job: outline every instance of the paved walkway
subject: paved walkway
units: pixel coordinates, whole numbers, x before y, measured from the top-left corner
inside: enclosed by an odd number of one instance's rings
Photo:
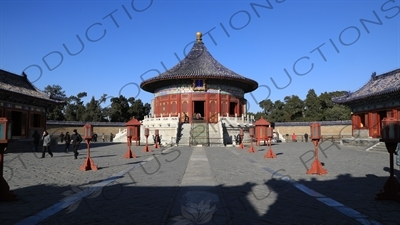
[[[124,144],[114,143],[92,143],[91,148],[91,156],[95,164],[100,168],[96,171],[81,171],[79,168],[85,160],[87,151],[82,144],[78,160],[73,160],[73,153],[64,153],[61,146],[54,150],[54,157],[39,159],[41,155],[33,152],[8,152],[5,156],[4,176],[14,193],[18,195],[19,202],[0,202],[0,224],[252,224],[400,224],[400,202],[374,200],[375,195],[383,186],[388,176],[389,154],[384,152],[367,152],[360,148],[344,147],[327,142],[320,145],[319,158],[329,173],[325,175],[307,175],[306,172],[313,161],[313,145],[309,143],[282,143],[272,146],[277,159],[267,159],[263,157],[267,150],[268,146],[256,146],[257,153],[247,153],[248,146],[244,149],[233,147],[172,147],[160,149],[152,148],[153,152],[147,153],[142,152],[142,146],[132,148],[138,157],[134,159],[123,159],[127,148]],[[400,175],[399,170],[395,170],[396,176]]]

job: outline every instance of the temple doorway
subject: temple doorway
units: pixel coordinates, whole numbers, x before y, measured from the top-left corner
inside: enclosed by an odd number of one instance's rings
[[[12,111],[11,114],[12,128],[11,126],[12,132],[12,136],[15,137],[25,136],[25,124],[22,124],[26,122],[26,118],[24,116],[25,113],[18,111]]]
[[[379,121],[380,119],[379,124],[381,124],[382,120],[387,117],[386,111],[379,111],[378,113],[380,118]]]
[[[193,101],[193,106],[194,118],[196,118],[196,114],[200,114],[201,119],[204,119],[205,115],[205,109],[204,111],[205,107],[204,108],[205,104],[205,101]]]
[[[237,103],[235,102],[230,102],[229,109],[229,114],[230,116],[234,116],[235,114],[235,110]]]

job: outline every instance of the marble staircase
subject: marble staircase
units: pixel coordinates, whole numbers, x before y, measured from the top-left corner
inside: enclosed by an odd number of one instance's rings
[[[187,123],[183,123],[185,124],[181,124],[178,126],[177,139],[176,144],[179,146],[189,146],[190,136],[191,132],[191,124]]]
[[[190,145],[193,146],[209,146],[209,145],[208,124],[204,122],[195,122],[197,123],[192,123],[191,130],[190,141]]]

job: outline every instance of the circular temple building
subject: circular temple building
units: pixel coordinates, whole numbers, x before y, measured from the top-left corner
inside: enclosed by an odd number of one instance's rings
[[[211,55],[202,41],[202,33],[197,31],[196,35],[197,39],[192,48],[185,58],[172,68],[157,76],[146,80],[141,83],[140,87],[147,92],[154,93],[154,98],[152,102],[152,116],[157,118],[162,117],[179,117],[180,122],[185,123],[190,123],[194,120],[198,120],[210,123],[218,123],[219,116],[224,117],[240,117],[246,114],[246,100],[243,94],[256,90],[258,86],[258,82],[240,75],[234,72],[222,65],[216,60]]]

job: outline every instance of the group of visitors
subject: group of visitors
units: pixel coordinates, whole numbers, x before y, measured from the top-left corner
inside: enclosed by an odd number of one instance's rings
[[[112,142],[113,142],[113,139],[115,135],[112,133],[110,133],[109,137],[109,141]],[[103,132],[102,135],[102,142],[106,142],[106,136]],[[97,133],[96,135],[96,142],[97,140]]]
[[[64,153],[68,153],[71,145],[72,143],[72,149],[74,153],[74,158],[77,159],[78,154],[79,156],[78,149],[80,144],[83,140],[81,136],[77,131],[75,128],[72,135],[68,132],[65,133],[65,135],[62,131],[59,136],[60,140],[61,143],[65,143]],[[41,158],[45,158],[46,152],[53,158],[53,154],[50,148],[51,142],[51,137],[48,133],[47,131],[43,131],[43,135],[41,137],[37,130],[35,130],[32,136],[35,150],[35,152],[38,152],[40,141],[43,141],[42,156]],[[92,137],[92,142],[97,142],[98,135],[95,132]],[[113,143],[114,134],[110,133],[109,137],[109,141]],[[107,141],[106,140],[106,136],[103,132],[101,137],[103,142]]]
[[[72,148],[74,153],[74,158],[77,159],[78,154],[79,156],[78,149],[80,144],[83,140],[81,136],[77,131],[75,128],[72,135],[70,135],[67,131],[65,135],[62,133],[60,134],[61,142],[62,144],[65,140],[65,147],[64,152],[68,153],[70,145],[72,144]],[[42,132],[44,133],[43,134],[41,138],[37,130],[35,130],[32,136],[34,140],[33,140],[35,148],[35,151],[38,152],[38,148],[41,139],[43,141],[42,156],[41,158],[45,158],[46,152],[53,158],[53,154],[50,148],[51,142],[51,137],[46,130]]]
[[[297,137],[295,133],[293,133],[292,136],[292,142],[297,142]],[[304,137],[305,142],[308,142],[308,134],[306,133],[305,132]]]

